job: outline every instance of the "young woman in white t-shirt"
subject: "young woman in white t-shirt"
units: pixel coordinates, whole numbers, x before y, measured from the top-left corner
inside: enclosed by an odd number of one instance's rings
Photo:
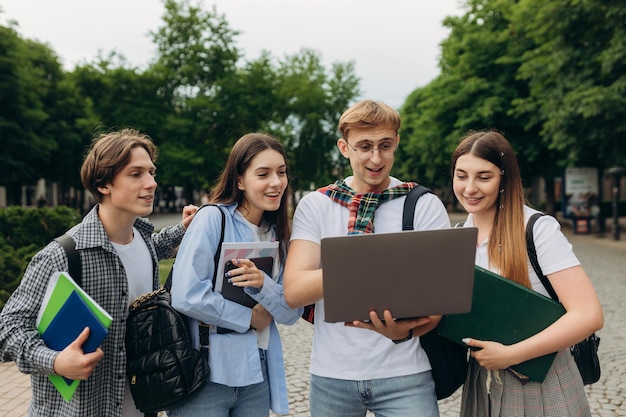
[[[468,375],[463,389],[461,417],[526,415],[557,416],[591,416],[581,377],[569,348],[601,328],[603,324],[603,314],[599,300],[589,279],[573,252],[556,219],[550,216],[541,216],[534,226],[534,239],[539,263],[566,310],[565,314],[550,326],[533,336],[512,345],[474,339],[470,335],[464,340],[472,349]],[[515,282],[547,295],[546,291],[530,265],[526,249],[525,225],[529,217],[536,212],[525,204],[519,166],[510,143],[497,131],[482,131],[471,133],[462,140],[453,154],[451,170],[455,195],[469,214],[465,226],[478,228],[476,264],[493,271]],[[534,382],[508,369],[513,365],[554,352],[558,353],[543,383]]]

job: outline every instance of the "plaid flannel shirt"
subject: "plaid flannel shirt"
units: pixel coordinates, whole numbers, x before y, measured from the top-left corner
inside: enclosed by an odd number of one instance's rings
[[[81,381],[71,401],[67,403],[50,382],[47,375],[53,373],[53,364],[58,353],[46,347],[36,330],[35,321],[51,275],[56,271],[67,271],[67,259],[64,251],[56,241],[52,242],[33,257],[19,286],[8,301],[0,316],[0,360],[5,361],[14,361],[21,372],[31,374],[32,397],[29,412],[29,416],[98,417],[115,417],[121,415],[124,398],[126,358],[125,343],[125,323],[129,303],[127,277],[121,261],[117,255],[98,217],[96,205],[85,217],[82,222],[67,232],[74,238],[82,261],[82,288],[113,316],[113,320],[109,332],[101,347],[105,354],[88,379]],[[159,234],[153,234],[153,226],[144,219],[138,219],[134,225],[146,242],[152,258],[154,289],[159,287],[157,260],[172,257],[184,234],[183,224],[163,229]]]

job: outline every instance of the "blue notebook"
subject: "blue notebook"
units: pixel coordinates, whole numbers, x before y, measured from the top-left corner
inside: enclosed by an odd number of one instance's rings
[[[70,295],[49,325],[42,335],[42,338],[48,347],[58,351],[62,350],[75,340],[86,326],[90,328],[90,336],[82,347],[84,353],[90,353],[95,351],[102,342],[108,333],[108,331],[98,319],[76,291],[72,291]],[[72,381],[64,377],[69,386]]]

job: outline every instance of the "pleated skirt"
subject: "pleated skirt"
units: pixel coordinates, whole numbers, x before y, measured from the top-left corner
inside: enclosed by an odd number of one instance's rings
[[[581,377],[572,355],[568,349],[557,353],[554,361],[543,383],[533,382],[522,383],[508,371],[493,371],[490,380],[490,393],[487,387],[488,371],[471,358],[468,374],[463,389],[460,417],[592,417]]]

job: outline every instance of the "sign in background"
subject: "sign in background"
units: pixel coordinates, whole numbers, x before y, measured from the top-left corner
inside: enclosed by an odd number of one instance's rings
[[[566,168],[565,173],[563,200],[565,211],[565,216],[571,218],[573,222],[573,228],[575,233],[590,233],[591,229],[590,218],[597,218],[599,213],[598,172],[598,168]]]
[[[598,168],[567,168],[565,171],[564,207],[566,207],[566,216],[571,217],[593,217],[598,204]]]

